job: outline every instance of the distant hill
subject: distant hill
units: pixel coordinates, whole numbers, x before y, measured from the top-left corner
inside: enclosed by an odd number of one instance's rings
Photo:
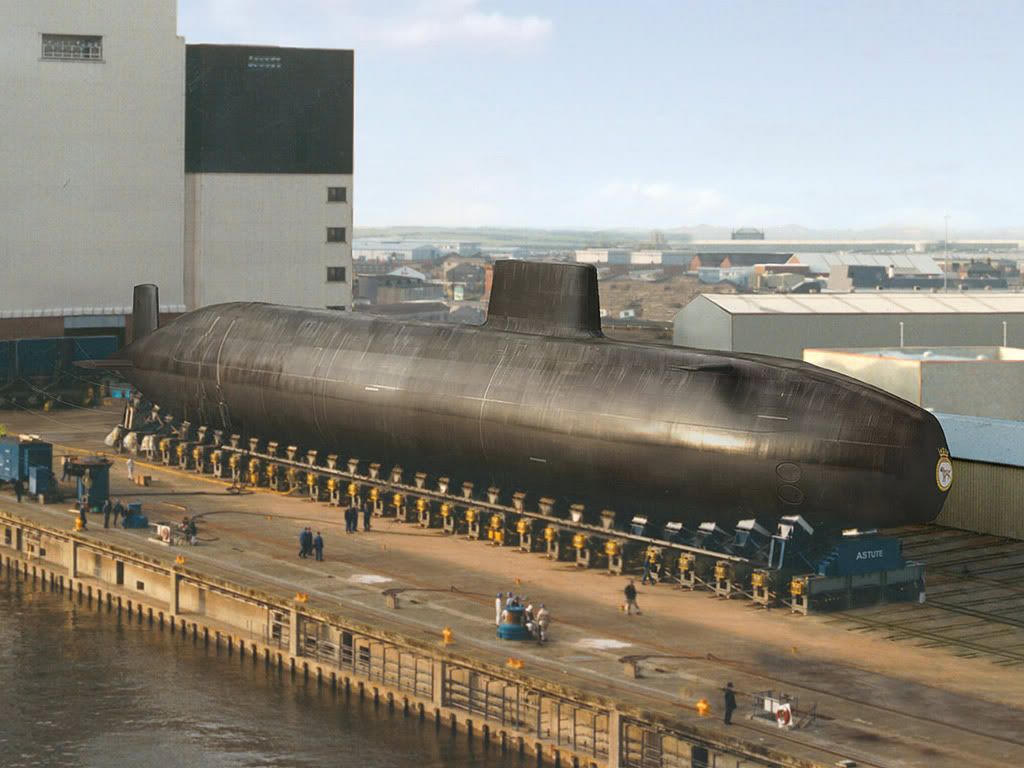
[[[355,237],[387,237],[434,240],[450,240],[479,242],[486,246],[524,245],[539,248],[568,250],[583,247],[634,246],[648,244],[652,238],[652,231],[640,229],[611,229],[605,230],[580,228],[548,229],[517,227],[450,227],[394,226],[390,227],[356,227]],[[921,227],[895,226],[864,229],[817,229],[794,225],[763,226],[768,239],[817,240],[942,240],[942,227]],[[724,240],[729,238],[732,228],[712,225],[697,225],[659,230],[667,241],[666,246],[682,245],[691,240]],[[1024,226],[971,230],[951,230],[950,241],[976,239],[995,239],[1024,240]]]

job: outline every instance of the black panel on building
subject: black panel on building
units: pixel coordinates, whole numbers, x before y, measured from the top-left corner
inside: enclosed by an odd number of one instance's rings
[[[256,46],[188,45],[187,50],[186,81],[186,171],[198,173],[302,173],[351,174],[353,166],[353,51],[345,50],[298,49]]]

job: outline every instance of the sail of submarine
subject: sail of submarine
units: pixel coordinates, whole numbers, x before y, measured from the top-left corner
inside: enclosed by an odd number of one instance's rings
[[[919,407],[864,383],[794,360],[609,340],[601,333],[596,269],[590,265],[497,261],[486,324],[475,326],[391,320],[365,315],[254,303],[229,303],[200,308],[157,328],[155,286],[136,287],[135,340],[124,350],[123,373],[144,396],[178,418],[235,433],[450,477],[455,481],[583,503],[592,515],[605,508],[616,510],[620,521],[641,513],[653,524],[713,520],[724,525],[750,516],[765,520],[798,513],[816,527],[877,527],[929,522],[939,514],[951,483],[947,444],[936,418]]]

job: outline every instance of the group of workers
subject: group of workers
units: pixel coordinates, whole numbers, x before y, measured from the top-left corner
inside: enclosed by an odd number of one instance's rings
[[[121,520],[122,526],[128,515],[128,510],[120,499],[112,500],[108,496],[99,508],[99,513],[103,515],[103,528],[110,528],[112,523],[116,528]],[[87,530],[88,522],[88,515],[90,508],[87,500],[80,500],[77,506],[81,530]]]
[[[119,498],[113,501],[108,497],[100,507],[100,511],[103,516],[104,524],[103,528],[110,528],[111,518],[113,518],[113,526],[117,528],[119,520],[123,521],[127,515],[127,509]]]
[[[505,593],[498,592],[496,597],[495,604],[495,622],[497,626],[510,623],[513,616],[521,617],[522,624],[532,636],[540,643],[546,642],[551,619],[550,613],[543,603],[535,609],[529,597],[521,597],[511,592]]]
[[[312,555],[314,555],[316,561],[323,561],[323,556],[324,542],[320,531],[316,531],[315,537],[310,527],[305,527],[300,533],[299,539],[300,545],[299,557],[305,559]]]
[[[360,507],[356,505],[351,504],[343,508],[346,526],[346,533],[356,533],[359,529],[359,523]],[[371,530],[371,524],[372,510],[369,504],[364,504],[362,507],[363,531],[368,532]]]

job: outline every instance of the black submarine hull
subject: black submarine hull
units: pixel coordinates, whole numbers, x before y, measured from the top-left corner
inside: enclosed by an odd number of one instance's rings
[[[130,344],[128,378],[148,398],[178,418],[243,434],[419,471],[486,486],[585,503],[591,516],[608,507],[623,521],[641,513],[656,526],[671,521],[732,523],[743,518],[800,514],[813,525],[831,528],[892,526],[933,521],[948,492],[946,441],[936,418],[916,406],[863,383],[800,362],[757,356],[611,341],[600,336],[594,272],[577,266],[497,263],[488,323],[481,327],[394,321],[352,314],[251,303],[220,304],[192,312]]]

